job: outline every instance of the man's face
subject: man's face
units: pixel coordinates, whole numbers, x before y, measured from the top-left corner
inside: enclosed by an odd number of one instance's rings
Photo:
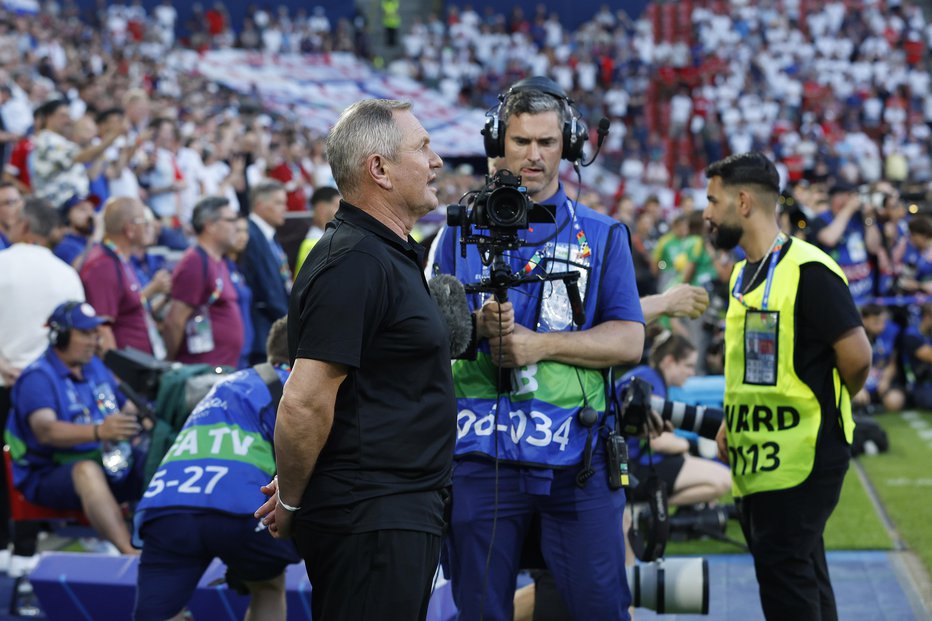
[[[90,115],[86,115],[75,123],[72,137],[75,142],[82,146],[89,145],[93,139],[97,136],[98,130],[97,124]]]
[[[89,236],[93,234],[95,225],[94,218],[95,212],[93,203],[89,201],[82,201],[69,210],[67,219],[70,226],[79,234],[85,236]]]
[[[887,318],[884,313],[862,317],[862,320],[865,330],[869,337],[875,338],[885,331]]]
[[[47,129],[60,134],[65,134],[70,127],[71,121],[69,111],[67,106],[60,106],[52,114],[48,116],[45,125]]]
[[[442,167],[442,160],[431,148],[429,135],[413,114],[407,110],[394,113],[395,122],[403,136],[396,160],[391,163],[393,188],[399,202],[399,206],[417,220],[438,207],[437,188],[431,184],[435,181],[437,175],[436,170]]]
[[[0,231],[8,235],[21,221],[24,203],[19,190],[11,186],[0,188]]]
[[[256,214],[273,227],[279,227],[283,225],[285,220],[285,213],[287,209],[287,193],[282,189],[266,194],[258,201],[254,208]]]
[[[536,114],[526,113],[512,116],[509,120],[505,134],[504,153],[504,168],[520,176],[530,198],[538,202],[549,198],[557,191],[559,165],[563,148],[562,127],[558,113],[553,111]]]
[[[228,205],[220,210],[218,219],[209,224],[210,232],[223,254],[228,252],[235,247],[237,234],[236,225],[238,218],[237,214]]]
[[[335,216],[339,208],[340,200],[340,196],[338,195],[327,201],[321,201],[317,203],[314,208],[314,217],[318,226],[322,227],[332,220]]]
[[[742,222],[738,213],[734,193],[726,189],[721,178],[716,176],[710,179],[707,187],[708,203],[702,215],[707,223],[710,240],[715,247],[724,250],[730,250],[738,245],[743,234]]]
[[[70,330],[70,337],[66,348],[60,351],[61,357],[66,364],[70,365],[79,364],[83,365],[89,363],[98,350],[100,343],[100,336],[98,326],[88,330],[74,329]]]

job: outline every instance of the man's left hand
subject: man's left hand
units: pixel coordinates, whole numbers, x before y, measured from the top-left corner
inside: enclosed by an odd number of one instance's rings
[[[493,363],[504,368],[516,368],[521,367],[539,362],[544,357],[539,347],[541,335],[521,325],[516,323],[511,333],[499,338],[493,337],[489,338],[490,349]]]
[[[275,527],[275,509],[277,505],[278,495],[278,482],[276,476],[267,484],[260,487],[260,491],[264,494],[269,497],[254,513],[254,517],[259,518],[266,527],[272,532]]]

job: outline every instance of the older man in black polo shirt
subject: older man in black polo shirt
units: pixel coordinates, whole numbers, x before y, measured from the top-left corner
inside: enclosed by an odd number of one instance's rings
[[[443,160],[431,149],[429,136],[404,102],[365,99],[347,108],[329,134],[327,149],[333,173],[344,200],[325,234],[310,253],[295,283],[289,310],[289,346],[294,365],[281,401],[275,433],[279,496],[273,513],[265,518],[276,537],[294,536],[313,587],[312,610],[314,620],[371,619],[409,621],[426,617],[432,579],[438,561],[443,520],[443,500],[450,477],[456,418],[447,328],[430,294],[420,268],[424,249],[409,236],[417,220],[437,207],[436,189],[432,185]]]

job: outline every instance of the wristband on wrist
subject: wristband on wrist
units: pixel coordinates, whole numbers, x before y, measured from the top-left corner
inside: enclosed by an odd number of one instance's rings
[[[293,506],[289,505],[282,501],[280,495],[277,501],[280,506],[285,510],[290,513],[294,513],[300,510],[301,506]]]

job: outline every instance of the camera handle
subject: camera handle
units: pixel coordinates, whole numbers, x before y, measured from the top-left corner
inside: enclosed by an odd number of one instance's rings
[[[562,280],[565,285],[574,323],[577,327],[581,327],[586,321],[586,315],[583,306],[578,286],[579,272],[573,271],[546,273],[522,277],[514,274],[501,254],[496,253],[493,257],[489,277],[473,284],[464,285],[464,289],[467,294],[480,293],[492,293],[499,304],[508,301],[507,293],[508,289],[524,284],[529,284]],[[511,388],[511,374],[509,369],[499,368],[497,380],[499,391],[503,393],[510,392]]]

